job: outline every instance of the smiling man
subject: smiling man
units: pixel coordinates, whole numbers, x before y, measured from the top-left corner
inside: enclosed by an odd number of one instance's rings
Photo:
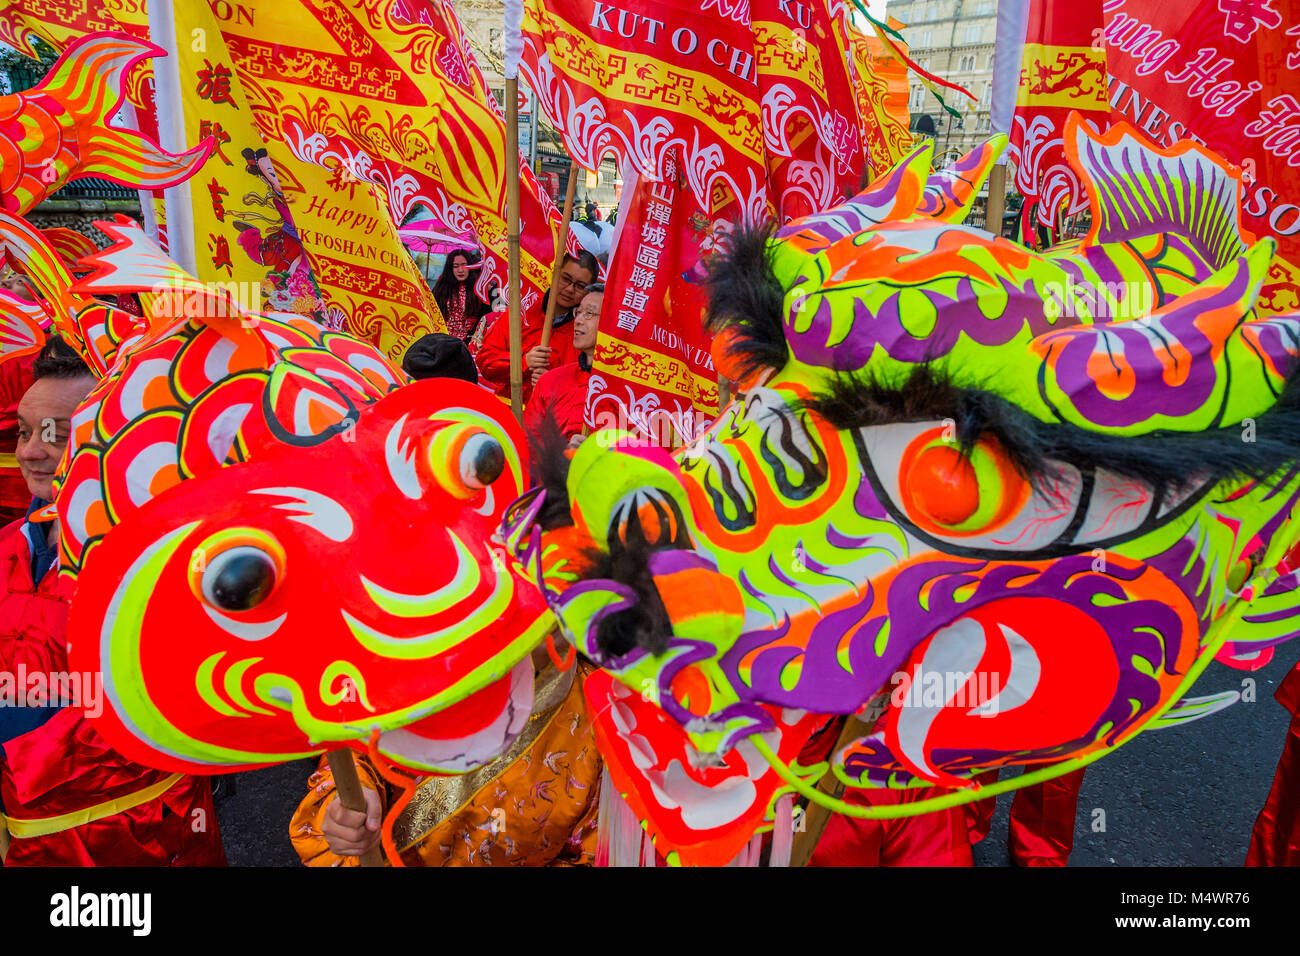
[[[547,298],[522,316],[522,344],[524,372],[523,399],[527,405],[537,380],[549,370],[576,361],[578,351],[574,345],[574,313],[599,273],[599,264],[591,253],[583,251],[576,256],[566,254],[556,285],[547,295],[557,295],[551,342],[547,347],[540,344]],[[490,324],[477,358],[482,380],[504,398],[510,399],[509,323],[505,312],[488,315],[484,321]]]
[[[25,517],[0,530],[0,682],[11,691],[0,699],[0,853],[5,865],[216,865],[225,864],[208,778],[168,774],[131,764],[111,750],[92,728],[76,702],[93,709],[99,693],[98,676],[69,674],[66,628],[73,584],[58,573],[58,525],[41,514],[53,498],[52,481],[68,440],[72,415],[96,383],[88,368],[70,347],[56,338],[49,340],[34,362],[34,381],[18,402],[17,462],[32,498]],[[80,697],[73,702],[46,692],[53,687],[79,688]]]
[[[590,287],[574,314],[573,344],[578,353],[576,360],[549,371],[540,377],[525,410],[524,425],[527,431],[536,433],[545,417],[551,416],[572,448],[582,440],[586,402],[605,287],[598,283]]]

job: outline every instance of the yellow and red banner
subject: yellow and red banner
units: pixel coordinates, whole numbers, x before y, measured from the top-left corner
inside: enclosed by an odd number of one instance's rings
[[[155,203],[159,224],[175,246],[180,228],[191,232],[183,246],[191,257],[193,274],[201,280],[221,283],[243,308],[323,315],[323,309],[308,260],[296,232],[289,206],[303,195],[292,175],[274,164],[248,110],[239,81],[229,70],[230,55],[209,11],[204,4],[173,5],[173,16],[158,18],[151,25],[151,38],[169,54],[153,65],[156,82],[168,84],[178,101],[166,103],[170,114],[159,125],[174,130],[187,147],[210,140],[214,152],[197,176],[176,190],[171,203]],[[169,207],[178,221],[166,221]]]
[[[863,185],[865,151],[849,57],[847,34],[837,22],[846,14],[833,15],[826,0],[750,0],[751,29],[770,192],[776,211],[777,221],[782,224],[824,210],[855,194]]]
[[[1073,216],[1089,204],[1078,177],[1065,158],[1064,133],[1066,120],[1074,110],[1104,128],[1109,112],[1106,93],[1106,51],[1100,40],[1103,0],[1012,0],[1025,8],[1020,14],[1025,24],[1022,36],[1009,36],[1004,26],[1007,11],[1000,11],[998,44],[1020,45],[1021,56],[1007,59],[1007,70],[1018,70],[1018,80],[1008,76],[995,78],[995,83],[1008,92],[1015,88],[1014,114],[1010,124],[1008,157],[1016,167],[1015,189],[1025,197],[1024,222],[1029,223],[1031,214],[1046,227],[1056,229],[1062,216]]]
[[[464,50],[445,25],[432,23],[437,8],[431,4],[416,5],[407,0],[248,0],[236,5],[213,5],[264,138],[283,143],[302,161],[343,169],[384,189],[393,217],[400,221],[418,204],[426,207],[451,230],[476,232],[486,253],[481,282],[495,276],[504,285],[507,239],[504,202],[506,170],[504,122],[495,105],[455,73]],[[554,208],[537,190],[521,189],[524,230],[521,245],[525,300],[533,300],[548,286],[554,253]]]
[[[840,21],[852,54],[853,75],[858,124],[863,136],[868,180],[873,181],[890,169],[911,150],[914,138],[910,126],[908,69],[903,61],[889,52],[881,38],[857,31],[847,13]],[[899,47],[906,53],[906,45],[899,43]]]

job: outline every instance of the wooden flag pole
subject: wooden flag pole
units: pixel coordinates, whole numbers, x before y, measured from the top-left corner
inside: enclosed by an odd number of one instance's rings
[[[327,753],[327,760],[333,776],[340,803],[347,810],[365,813],[366,807],[363,792],[351,750],[347,748],[341,748]],[[360,857],[360,865],[364,867],[379,867],[384,865],[383,849],[377,845]]]
[[[833,812],[819,804],[809,802],[804,812],[804,825],[795,835],[790,862],[790,867],[802,867],[807,865]],[[832,751],[832,757],[855,739],[866,736],[871,732],[871,728],[852,714],[846,721]],[[834,774],[828,771],[820,782],[817,789],[836,799],[841,798],[846,787]]]
[[[1001,236],[1002,226],[1002,218],[1005,210],[1007,166],[1003,164],[994,166],[990,173],[988,184],[988,197],[986,207],[986,230],[997,236]]]
[[[552,273],[551,287],[540,342],[541,346],[549,346],[557,304],[557,286],[564,259],[575,197],[578,174],[581,168],[576,161],[571,161],[562,218],[557,243]]]
[[[518,422],[522,425],[523,411],[523,380],[520,233],[520,162],[518,136],[518,76],[505,79],[506,133],[506,186],[508,237],[508,305],[510,372],[510,397],[512,410]]]

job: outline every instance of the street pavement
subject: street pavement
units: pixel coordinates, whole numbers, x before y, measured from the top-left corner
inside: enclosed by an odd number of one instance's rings
[[[1172,729],[1148,732],[1088,768],[1079,799],[1072,866],[1239,866],[1244,860],[1254,819],[1267,796],[1290,718],[1272,697],[1279,683],[1300,656],[1300,641],[1281,646],[1271,664],[1252,674],[1211,663],[1192,691],[1197,697],[1231,689],[1249,690],[1246,680],[1254,681],[1254,701],[1237,703],[1221,713]],[[217,805],[228,860],[232,866],[299,866],[288,837],[289,819],[303,795],[315,761],[305,760],[234,776],[237,792]],[[989,837],[973,849],[976,866],[1010,866],[1006,846],[1007,818],[1013,794],[1000,796]]]

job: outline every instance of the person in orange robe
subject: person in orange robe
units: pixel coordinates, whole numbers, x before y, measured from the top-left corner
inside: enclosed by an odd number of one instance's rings
[[[395,822],[393,832],[400,857],[407,866],[591,866],[595,859],[601,763],[588,718],[581,683],[592,667],[582,662],[561,672],[542,654],[533,656],[537,672],[534,709],[527,728],[503,756],[463,776],[426,778]],[[381,821],[401,792],[385,783],[367,757],[354,755],[369,809],[366,813],[343,810],[336,799],[333,777],[324,758],[308,782],[310,789],[290,822],[290,837],[302,861],[309,866],[357,866],[361,854],[379,843]]]
[[[1246,860],[1247,866],[1300,866],[1300,662],[1281,683],[1274,698],[1293,715],[1270,793],[1256,820]],[[1294,554],[1300,559],[1300,547]]]
[[[73,587],[57,570],[57,524],[34,520],[51,498],[51,480],[66,443],[71,415],[95,383],[88,369],[67,344],[52,338],[35,359],[34,382],[19,402],[17,458],[33,500],[25,517],[0,530],[0,674],[10,678],[0,684],[0,692],[15,697],[0,708],[0,851],[5,866],[66,865],[224,865],[225,859],[208,778],[165,773],[130,763],[110,748],[75,704],[102,705],[94,675],[79,675],[65,686],[77,700],[66,701],[63,688],[50,695],[52,682],[70,677],[65,630]]]
[[[573,345],[573,312],[581,302],[587,288],[599,274],[599,263],[590,253],[583,251],[576,257],[566,254],[554,289],[549,292],[557,297],[550,344],[544,347],[540,343],[546,308],[546,299],[521,317],[524,374],[523,401],[527,405],[536,381],[548,370],[577,361],[578,352]],[[487,330],[475,357],[482,381],[507,401],[510,397],[510,366],[509,323],[505,312],[486,315],[483,321]]]

